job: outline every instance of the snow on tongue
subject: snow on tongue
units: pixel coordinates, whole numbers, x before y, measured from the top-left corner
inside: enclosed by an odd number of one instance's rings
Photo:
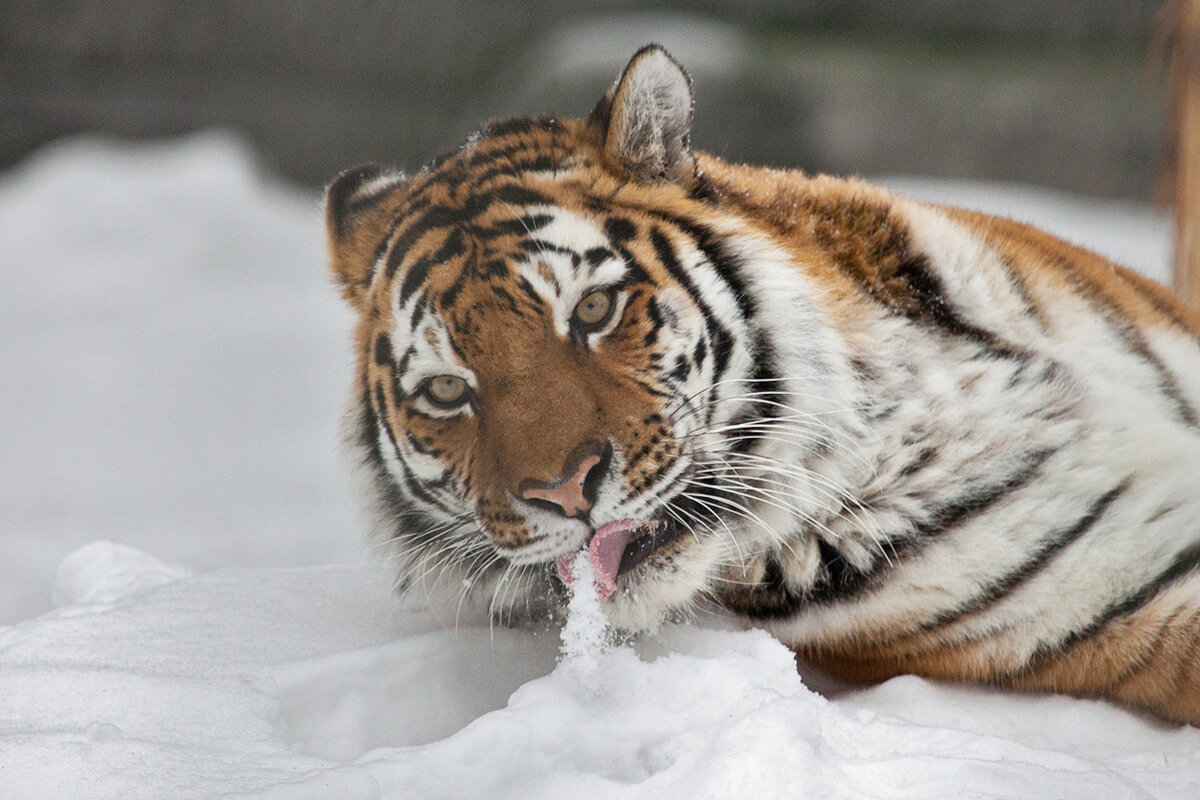
[[[637,520],[628,519],[605,524],[594,533],[587,548],[580,553],[587,553],[591,568],[594,573],[594,581],[601,597],[606,598],[615,591],[617,574],[624,551],[632,535],[641,525]],[[573,560],[565,557],[558,560],[558,570],[565,583],[569,585],[583,576],[573,566],[581,561],[578,556]]]
[[[561,633],[561,650],[564,666],[581,677],[594,676],[599,668],[600,659],[606,648],[607,621],[600,606],[599,584],[587,550],[581,549],[570,566],[570,572],[574,579],[569,582],[571,595],[568,605],[566,622]]]

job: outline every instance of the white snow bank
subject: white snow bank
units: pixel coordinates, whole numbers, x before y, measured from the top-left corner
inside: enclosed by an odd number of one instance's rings
[[[111,604],[125,597],[189,576],[193,573],[184,567],[165,564],[134,548],[105,541],[97,541],[87,545],[70,555],[59,564],[52,594],[55,606],[78,604]]]
[[[948,687],[909,677],[829,700],[806,689],[789,651],[765,634],[672,627],[633,646],[602,648],[590,620],[557,670],[558,632],[496,629],[472,621],[447,631],[427,611],[402,605],[389,594],[388,578],[364,567],[223,570],[187,577],[127,548],[115,559],[110,545],[89,545],[68,558],[74,596],[86,600],[0,632],[0,796],[17,798],[211,798],[230,795],[270,798],[722,798],[738,796],[805,798],[1194,798],[1200,795],[1200,730],[1166,728],[1104,704]]]
[[[227,565],[312,565],[354,558],[361,545],[360,529],[338,460],[336,426],[349,378],[351,316],[328,280],[318,193],[283,188],[258,177],[246,148],[230,136],[206,134],[158,145],[122,145],[92,138],[58,143],[0,179],[0,503],[4,546],[0,564],[0,624],[48,611],[55,566],[66,553],[95,538],[123,542],[200,570]]]

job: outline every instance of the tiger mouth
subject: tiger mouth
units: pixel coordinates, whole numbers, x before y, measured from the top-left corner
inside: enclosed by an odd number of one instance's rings
[[[644,520],[626,519],[608,523],[595,530],[581,552],[586,552],[594,570],[597,587],[601,597],[608,598],[616,589],[617,578],[635,569],[660,548],[677,539],[684,531],[683,527],[671,520]],[[578,553],[558,557],[556,564],[560,576],[567,585],[573,583],[572,564]]]

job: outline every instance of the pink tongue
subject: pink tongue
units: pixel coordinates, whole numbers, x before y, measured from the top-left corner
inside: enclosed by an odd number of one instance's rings
[[[631,536],[641,526],[637,520],[628,519],[606,524],[596,531],[589,544],[589,556],[594,567],[601,596],[608,597],[616,589],[616,579],[622,556]]]
[[[589,548],[589,558],[596,572],[597,587],[601,596],[607,598],[615,591],[617,574],[623,553],[632,535],[642,524],[637,520],[627,519],[606,524],[596,531],[590,541]],[[567,584],[574,580],[569,567],[571,559],[563,558],[558,561],[559,574]]]

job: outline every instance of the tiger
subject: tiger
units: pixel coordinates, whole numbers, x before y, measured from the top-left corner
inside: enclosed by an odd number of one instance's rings
[[[1025,223],[906,198],[861,180],[731,163],[691,146],[693,80],[661,45],[639,49],[586,118],[522,117],[489,121],[460,147],[411,174],[371,163],[342,173],[327,187],[324,210],[332,274],[358,319],[354,336],[357,364],[343,430],[376,544],[394,565],[400,587],[424,586],[433,604],[483,596],[495,615],[552,615],[568,595],[574,567],[590,566],[606,617],[615,630],[639,633],[713,609],[775,635],[804,664],[854,686],[906,675],[1105,700],[1176,723],[1200,725],[1200,318],[1160,285]]]

